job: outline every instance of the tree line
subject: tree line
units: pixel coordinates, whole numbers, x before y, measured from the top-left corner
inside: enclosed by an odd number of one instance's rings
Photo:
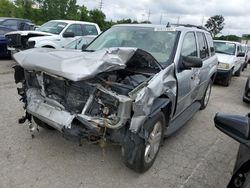
[[[83,6],[77,5],[77,0],[13,0],[0,0],[0,17],[10,17],[25,18],[31,20],[34,24],[40,25],[50,20],[59,19],[77,20],[82,21],[86,21],[93,22],[98,24],[102,31],[106,30],[115,24],[132,23],[138,23],[138,21],[130,19],[124,19],[116,21],[106,21],[106,15],[102,11],[98,9],[88,10],[86,6],[82,5]],[[217,35],[223,30],[225,23],[225,18],[221,15],[216,15],[209,18],[204,26],[211,32],[213,38],[218,38]],[[239,42],[240,38],[236,36],[228,35],[230,36],[220,36],[219,39],[237,40]],[[143,21],[142,23],[151,23],[148,21]]]
[[[13,1],[7,0],[0,0],[0,17],[10,17],[25,18],[31,20],[34,24],[40,25],[50,20],[61,19],[74,20],[94,22],[98,24],[102,31],[106,30],[115,24],[128,23],[138,23],[136,20],[126,19],[119,20],[115,22],[111,20],[106,22],[106,15],[102,11],[98,9],[88,10],[86,6],[82,5],[83,6],[77,5],[76,0],[17,0]],[[143,23],[149,23],[151,22],[144,21]]]

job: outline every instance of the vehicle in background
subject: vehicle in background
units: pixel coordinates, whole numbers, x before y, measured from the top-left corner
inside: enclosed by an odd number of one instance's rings
[[[247,103],[250,103],[250,77],[248,77],[245,87],[243,98],[243,101]]]
[[[241,43],[228,41],[215,40],[214,42],[215,48],[219,63],[218,65],[216,78],[216,82],[221,83],[225,86],[229,86],[233,75],[238,76],[240,76],[245,59],[245,53],[242,49]]]
[[[144,172],[152,166],[157,156],[164,136],[169,136],[182,127],[197,111],[207,108],[213,82],[217,69],[218,60],[215,54],[213,41],[211,35],[208,31],[192,26],[184,26],[172,27],[164,25],[139,24],[115,25],[100,35],[82,52],[71,50],[54,50],[46,48],[29,49],[13,55],[18,65],[15,68],[16,83],[24,83],[18,90],[25,105],[26,115],[18,121],[23,124],[26,120],[30,122],[30,130],[36,130],[37,126],[49,129],[55,129],[59,131],[67,138],[73,138],[78,141],[85,140],[103,145],[108,141],[120,145],[125,164],[130,168],[138,172]],[[36,123],[32,125],[32,116]]]
[[[219,113],[214,117],[215,126],[221,131],[232,138],[240,143],[240,146],[238,150],[238,153],[233,172],[233,174],[229,183],[227,187],[230,188],[249,188],[250,186],[250,114],[249,114],[245,116],[231,115]]]
[[[7,50],[7,39],[5,38],[5,34],[12,31],[15,31],[15,29],[9,28],[2,26],[0,26],[0,57],[10,57],[11,54],[9,50]]]
[[[97,36],[101,33],[100,29],[98,25],[94,23],[77,21],[65,20],[53,20],[44,24],[34,31],[18,31],[9,33],[5,36],[8,38],[8,49],[15,52],[31,48],[38,47],[52,48],[57,49],[61,48],[71,42],[75,40],[77,36],[93,35]]]
[[[247,69],[248,63],[248,59],[247,61],[248,57],[248,51],[249,53],[248,45],[244,44],[241,44],[242,48],[242,52],[244,52],[245,53],[244,62],[242,69],[243,72],[245,69]]]
[[[246,61],[249,65],[250,63],[250,45],[247,45],[247,48]]]
[[[79,37],[75,40],[71,42],[63,47],[65,49],[69,49],[80,50],[80,51],[85,49],[89,43],[90,44],[96,37],[95,35],[86,35],[88,36]]]
[[[13,29],[14,30],[22,30],[20,31],[27,30],[34,30],[34,24],[32,24],[30,20],[26,19],[14,18],[10,18],[0,17],[0,26],[1,26]]]

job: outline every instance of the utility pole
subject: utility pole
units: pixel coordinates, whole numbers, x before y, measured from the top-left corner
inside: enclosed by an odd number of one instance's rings
[[[178,16],[177,21],[177,25],[179,25],[180,20],[180,16]]]
[[[162,23],[162,19],[163,15],[161,13],[160,20],[160,25]]]
[[[204,17],[203,15],[202,20],[201,26],[203,26],[204,22]]]
[[[100,0],[99,7],[100,10],[102,10],[103,6],[103,0]]]
[[[151,14],[151,12],[149,8],[148,15],[148,22],[149,22]]]

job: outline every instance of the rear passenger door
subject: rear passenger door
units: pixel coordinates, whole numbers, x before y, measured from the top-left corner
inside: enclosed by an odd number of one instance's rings
[[[204,32],[196,32],[199,50],[199,56],[202,60],[203,61],[203,65],[201,68],[197,69],[199,81],[200,82],[199,85],[194,92],[195,97],[194,100],[198,100],[202,98],[206,89],[207,86],[210,79],[209,76],[211,75],[209,74],[212,67],[216,64],[216,58],[210,58],[211,56],[210,57],[209,45],[206,36]],[[213,62],[214,60],[215,62]]]
[[[193,97],[194,99],[193,93],[196,89],[199,83],[199,81],[197,78],[197,69],[193,68],[189,70],[180,70],[176,73],[178,84],[178,94],[177,99],[176,116],[177,116],[193,103]],[[195,32],[187,32],[184,36],[181,46],[181,52],[180,57],[185,56],[186,56],[198,57],[198,48],[196,40]],[[182,63],[180,60],[179,64]]]

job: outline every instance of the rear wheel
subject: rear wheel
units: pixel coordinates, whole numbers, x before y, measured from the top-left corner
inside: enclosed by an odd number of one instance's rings
[[[54,128],[45,123],[39,119],[33,116],[33,119],[37,125],[45,129],[50,130],[56,130]]]
[[[165,124],[165,119],[164,114],[161,112],[156,115],[148,120],[144,125],[143,129],[145,130],[143,134],[147,135],[145,139],[142,138],[137,134],[130,132],[128,134],[122,147],[122,153],[124,161],[127,167],[131,168],[137,172],[142,173],[148,170],[153,164],[157,156],[163,139]]]
[[[201,105],[200,109],[202,110],[206,108],[208,104],[210,97],[212,87],[212,83],[213,83],[211,79],[210,80],[204,95],[201,101]]]

